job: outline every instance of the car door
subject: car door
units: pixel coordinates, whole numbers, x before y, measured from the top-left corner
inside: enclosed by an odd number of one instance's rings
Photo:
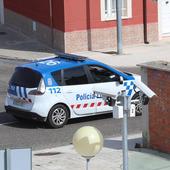
[[[105,88],[109,87],[113,87],[113,89],[114,91],[114,88],[118,88],[120,84],[119,82],[120,78],[120,76],[112,71],[102,66],[96,65],[89,65],[88,67],[88,71],[90,75],[93,80],[93,86],[99,86]],[[112,110],[113,109],[112,107],[107,105],[107,103],[103,100],[102,96],[98,96],[100,95],[96,96],[96,112],[100,113],[101,112],[108,112]]]
[[[73,110],[76,115],[87,115],[91,114],[96,113],[96,105],[95,96],[92,89],[93,85],[94,84],[87,84],[89,83],[89,79],[83,66],[78,66],[80,67],[75,67],[63,70],[63,76],[64,82],[63,91],[66,102]]]

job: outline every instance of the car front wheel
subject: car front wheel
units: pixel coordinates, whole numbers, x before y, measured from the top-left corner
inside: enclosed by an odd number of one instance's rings
[[[50,111],[48,117],[47,122],[50,127],[55,128],[60,128],[64,126],[68,121],[69,115],[69,111],[67,107],[65,105],[61,104],[56,104],[58,105],[53,106]]]

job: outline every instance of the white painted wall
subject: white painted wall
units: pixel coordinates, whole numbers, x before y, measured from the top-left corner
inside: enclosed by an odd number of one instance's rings
[[[166,36],[170,36],[170,0],[158,0],[158,16],[159,30],[159,34],[160,38]]]

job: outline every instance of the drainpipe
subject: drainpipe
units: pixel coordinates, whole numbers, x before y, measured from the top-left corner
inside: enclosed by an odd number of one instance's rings
[[[88,45],[87,43],[88,51],[91,51],[92,49],[92,43],[91,30],[90,15],[91,15],[90,12],[90,0],[86,0],[86,10],[87,24],[87,41]]]
[[[52,0],[49,0],[49,4],[50,16],[50,21],[51,35],[51,43],[53,49],[54,47],[54,38],[53,25],[53,8],[52,10],[53,5]]]
[[[147,0],[143,0],[143,22],[144,36],[144,42],[145,44],[149,44],[148,40],[147,29]]]

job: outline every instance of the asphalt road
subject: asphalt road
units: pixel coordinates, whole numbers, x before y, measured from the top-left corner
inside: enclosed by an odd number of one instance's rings
[[[26,147],[30,147],[34,150],[53,147],[64,145],[66,145],[72,142],[72,137],[74,133],[79,127],[87,125],[95,126],[103,133],[104,137],[108,137],[119,136],[121,135],[122,120],[118,120],[112,119],[111,115],[104,115],[92,117],[84,118],[77,119],[69,121],[69,124],[64,127],[60,129],[48,129],[44,123],[29,121],[21,122],[17,122],[17,120],[11,116],[5,113],[3,105],[5,97],[7,86],[9,79],[15,67],[24,62],[14,60],[10,60],[0,59],[0,148]],[[128,130],[130,134],[141,132],[141,116],[139,117],[129,118],[128,123]],[[130,71],[139,72],[136,68],[131,68]],[[129,71],[125,67],[124,70]]]

